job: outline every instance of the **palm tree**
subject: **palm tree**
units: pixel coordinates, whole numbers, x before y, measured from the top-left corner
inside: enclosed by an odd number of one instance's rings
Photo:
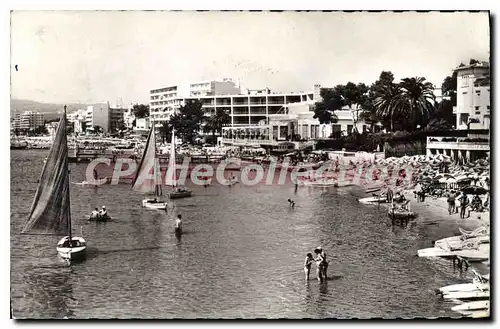
[[[423,77],[415,77],[411,78],[404,78],[400,83],[401,92],[397,102],[409,115],[413,119],[412,122],[415,127],[418,123],[419,119],[422,119],[422,127],[426,124],[432,113],[434,113],[435,96],[433,92],[434,88],[433,84],[429,82]]]
[[[207,118],[203,129],[205,133],[212,132],[212,140],[214,144],[216,143],[215,134],[222,135],[222,127],[230,123],[231,119],[230,115],[222,108],[217,108],[214,115]]]
[[[390,129],[393,133],[394,125],[394,116],[395,112],[399,109],[401,97],[401,86],[394,84],[390,84],[382,87],[380,92],[380,96],[376,97],[374,104],[375,111],[377,116],[381,118],[390,118]]]

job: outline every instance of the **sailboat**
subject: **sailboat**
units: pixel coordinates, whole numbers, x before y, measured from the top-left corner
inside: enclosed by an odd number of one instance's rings
[[[166,176],[166,185],[173,186],[173,191],[169,193],[170,199],[175,199],[191,197],[193,192],[186,189],[182,189],[178,188],[176,178],[176,163],[175,140],[175,133],[176,132],[172,131],[172,136],[170,152],[169,163]]]
[[[86,257],[86,242],[83,237],[72,236],[70,200],[70,183],[68,157],[68,149],[66,133],[66,106],[64,106],[64,112],[60,120],[56,134],[51,148],[43,169],[39,183],[25,227],[21,233],[24,234],[61,235],[65,236],[58,242],[56,249],[59,255],[66,260],[77,260]]]
[[[154,209],[166,209],[167,203],[159,199],[162,194],[161,187],[161,179],[159,166],[156,160],[156,148],[155,125],[152,119],[152,125],[146,143],[144,152],[135,177],[132,184],[133,189],[148,193],[154,192],[154,199],[145,198],[142,202],[143,207]],[[153,175],[152,184],[151,184],[151,179],[144,179],[138,180],[138,178],[143,176],[151,171],[151,166],[153,170]]]

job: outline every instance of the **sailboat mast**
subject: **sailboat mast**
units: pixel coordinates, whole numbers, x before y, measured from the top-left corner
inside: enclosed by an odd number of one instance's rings
[[[175,147],[175,131],[176,130],[172,129],[172,143],[171,147],[172,147],[171,153],[172,159],[172,181],[173,187],[176,187],[176,166]]]
[[[66,160],[65,158],[66,168],[66,172],[68,176],[68,192],[67,190],[68,196],[68,205],[67,209],[68,213],[68,221],[69,239],[71,245],[72,237],[72,227],[71,222],[72,224],[71,213],[71,208],[70,187],[70,183],[69,185],[70,179],[70,170],[68,158],[67,153],[66,156]],[[64,109],[64,127],[66,127],[66,121],[67,119],[66,114],[66,110],[67,106],[65,104]],[[64,138],[66,149],[68,148],[67,144],[67,133],[68,132],[64,131]]]
[[[152,140],[154,148],[154,155],[153,160],[154,158],[154,164],[153,168],[154,172],[154,179],[155,193],[155,197],[159,197],[160,195],[158,181],[159,168],[157,166],[157,161],[156,163],[157,157],[156,134],[155,127],[155,122],[152,118],[151,120],[152,124]]]

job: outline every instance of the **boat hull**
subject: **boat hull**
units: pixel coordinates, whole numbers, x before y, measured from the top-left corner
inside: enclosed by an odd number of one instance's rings
[[[390,210],[388,211],[388,215],[390,218],[399,219],[411,219],[416,217],[416,213],[415,212],[407,211],[394,211]]]
[[[481,283],[477,282],[479,283],[472,283],[458,284],[446,286],[439,289],[440,292],[444,294],[448,294],[454,292],[469,292],[474,291],[489,290],[489,284],[485,283]]]
[[[444,300],[445,299],[458,299],[456,300],[466,299],[470,300],[475,299],[487,299],[491,296],[489,291],[469,291],[461,292],[463,291],[459,291],[457,292],[451,292],[443,295]]]
[[[68,235],[59,241],[56,249],[60,257],[66,260],[75,261],[82,260],[86,258],[86,241],[81,237],[72,237],[73,246],[71,248],[65,244],[69,241]]]
[[[461,236],[455,236],[453,237],[446,238],[439,240],[438,239],[435,243],[435,247],[440,248],[446,250],[454,250],[460,248],[463,244],[465,242],[470,239],[463,240]],[[476,240],[481,244],[484,243],[489,243],[491,237],[487,236],[480,236],[482,237],[470,238]]]
[[[439,248],[431,247],[433,248],[427,248],[418,250],[418,253],[417,251],[419,257],[454,257],[453,253],[444,250]]]
[[[170,199],[177,199],[190,197],[192,196],[192,192],[190,191],[183,191],[181,192],[173,192],[169,194]]]
[[[483,301],[476,301],[462,304],[452,307],[451,311],[459,312],[463,312],[474,311],[483,310],[487,311],[489,308],[489,302],[490,301],[487,300]]]
[[[358,199],[358,202],[365,204],[378,203],[385,203],[387,202],[387,198],[383,197],[368,197],[366,198]]]
[[[153,203],[154,199],[144,199],[142,202],[143,207],[151,209],[166,209],[167,205],[167,203],[163,202],[154,202]]]

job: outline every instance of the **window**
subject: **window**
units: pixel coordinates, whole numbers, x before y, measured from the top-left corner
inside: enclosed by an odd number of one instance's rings
[[[465,91],[461,94],[467,94],[467,92]]]
[[[479,106],[475,106],[475,111],[479,111],[480,106],[479,108]]]
[[[490,106],[487,106],[487,109],[490,110]]]

